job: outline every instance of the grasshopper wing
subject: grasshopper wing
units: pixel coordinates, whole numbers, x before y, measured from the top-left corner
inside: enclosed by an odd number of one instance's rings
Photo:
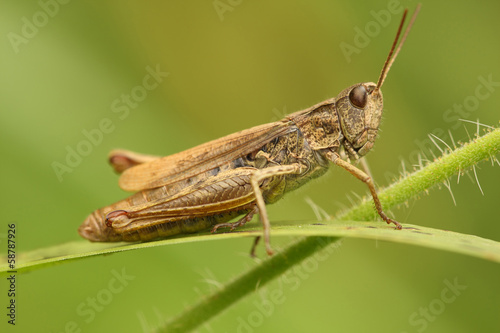
[[[161,156],[148,155],[120,149],[115,149],[110,152],[108,156],[109,162],[113,168],[117,173],[121,173],[130,168],[134,166],[152,161],[161,158]]]
[[[199,175],[252,152],[266,144],[275,138],[290,132],[294,128],[293,123],[289,120],[284,120],[258,126],[214,140],[179,153],[146,162],[127,169],[122,174],[119,180],[119,184],[121,188],[127,191],[137,191],[154,188],[175,183]]]

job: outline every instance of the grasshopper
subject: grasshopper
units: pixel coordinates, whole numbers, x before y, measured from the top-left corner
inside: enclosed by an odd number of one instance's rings
[[[190,233],[210,228],[215,232],[220,228],[228,227],[233,230],[251,220],[254,214],[259,213],[263,226],[264,239],[267,253],[272,254],[270,243],[270,225],[265,206],[282,198],[284,194],[325,173],[329,167],[330,162],[346,170],[367,185],[372,195],[376,210],[381,218],[398,229],[403,227],[384,213],[373,181],[367,174],[349,162],[356,162],[372,149],[379,129],[383,108],[382,86],[389,70],[402,47],[420,9],[419,4],[398,45],[407,12],[403,14],[396,36],[377,83],[369,82],[352,85],[339,93],[337,97],[326,100],[309,108],[286,116],[283,120],[258,126],[209,142],[179,153],[164,157],[144,155],[122,150],[111,151],[110,162],[116,171],[121,173],[119,184],[122,189],[137,192],[128,198],[92,212],[79,228],[80,235],[92,241],[112,242],[117,241],[147,241],[184,233]],[[241,215],[241,219],[232,223],[228,222]]]

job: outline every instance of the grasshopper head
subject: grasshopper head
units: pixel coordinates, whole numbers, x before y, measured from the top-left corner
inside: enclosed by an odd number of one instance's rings
[[[378,131],[382,115],[383,105],[383,99],[381,91],[375,83],[368,82],[354,85],[344,90],[337,96],[336,103],[336,107],[340,121],[341,129],[345,139],[344,143],[346,150],[350,157],[356,159],[363,156],[371,150],[375,141]]]
[[[373,146],[377,135],[381,119],[383,108],[383,98],[380,90],[394,61],[399,53],[414,22],[420,9],[420,4],[417,8],[410,21],[398,46],[398,42],[406,17],[408,11],[405,10],[397,32],[396,36],[384,65],[377,83],[369,82],[356,84],[342,91],[338,96],[336,100],[336,107],[340,122],[342,132],[344,136],[344,146],[350,158],[357,160],[360,156],[363,156],[369,152]]]

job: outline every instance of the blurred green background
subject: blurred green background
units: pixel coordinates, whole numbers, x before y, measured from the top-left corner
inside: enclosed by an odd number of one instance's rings
[[[332,97],[346,87],[357,82],[376,81],[395,34],[403,7],[415,8],[416,1],[393,2],[398,13],[389,15],[390,24],[382,27],[372,14],[390,9],[387,1],[272,1],[72,1],[68,3],[3,0],[1,6],[0,88],[1,92],[0,132],[2,224],[0,228],[2,255],[6,247],[7,223],[16,223],[18,251],[26,251],[81,239],[75,231],[90,211],[123,198],[128,195],[117,187],[117,177],[107,163],[107,153],[116,147],[152,154],[168,155],[224,135],[270,121]],[[332,332],[499,332],[500,266],[484,260],[400,244],[348,239],[315,269],[292,282],[281,279],[268,285],[267,291],[282,290],[284,298],[270,310],[262,310],[260,295],[252,295],[209,323],[198,332]],[[252,240],[244,239],[162,247],[81,260],[18,276],[18,321],[14,329],[6,324],[6,280],[0,282],[2,330],[7,327],[22,332],[66,332],[75,327],[84,332],[145,332],[255,263],[247,256]],[[401,170],[401,160],[405,160],[409,170],[421,145],[430,147],[427,135],[437,129],[449,144],[448,128],[456,141],[468,139],[463,125],[443,118],[453,106],[471,102],[482,77],[500,83],[499,2],[447,2],[423,1],[423,9],[383,88],[386,108],[379,138],[367,161],[379,186],[388,185]],[[469,177],[453,178],[450,185],[457,205],[444,185],[391,212],[402,222],[456,231],[500,241],[498,205],[500,195],[499,166],[486,161],[476,171],[485,195]],[[312,210],[305,201],[306,196],[332,215],[351,203],[346,196],[365,195],[366,187],[342,170],[336,169],[269,208],[270,220],[315,220]],[[68,147],[74,149],[107,117],[114,125],[60,181],[53,169],[53,162],[65,164]],[[489,96],[470,107],[466,119],[495,126],[499,124],[500,88],[493,85]],[[122,96],[138,93],[150,66],[170,74],[124,114]],[[347,58],[339,45],[355,45],[356,30],[368,27],[372,36]],[[443,293],[453,281],[466,287],[451,302],[442,302]],[[111,287],[115,275],[124,271],[133,278],[119,291]],[[284,246],[290,239],[273,239],[274,247]],[[465,124],[472,136],[476,125]],[[92,299],[99,300],[93,310]]]

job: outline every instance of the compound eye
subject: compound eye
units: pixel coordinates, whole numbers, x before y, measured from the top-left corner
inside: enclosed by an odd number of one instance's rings
[[[362,109],[366,106],[367,101],[368,93],[365,86],[361,85],[351,90],[349,94],[349,98],[351,103],[355,106]]]

